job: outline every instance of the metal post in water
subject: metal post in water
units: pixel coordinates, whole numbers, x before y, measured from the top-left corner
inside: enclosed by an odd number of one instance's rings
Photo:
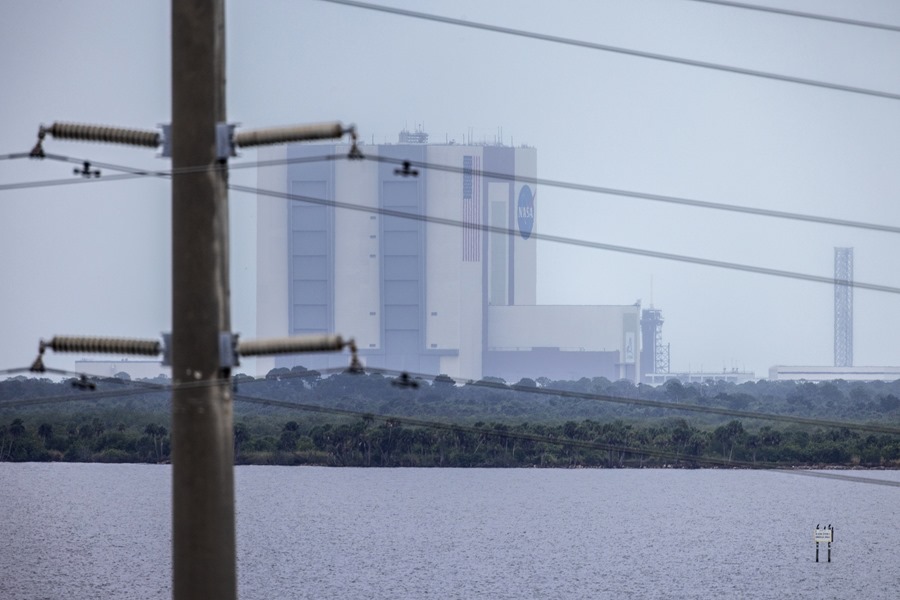
[[[830,564],[831,560],[831,546],[833,539],[833,527],[829,523],[830,537],[828,544],[828,559],[827,559]]]

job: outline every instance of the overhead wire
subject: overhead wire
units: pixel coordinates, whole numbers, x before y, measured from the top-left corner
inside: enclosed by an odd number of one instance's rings
[[[516,181],[521,180],[539,185],[592,193],[640,199],[693,207],[748,214],[752,215],[838,226],[891,233],[900,233],[900,226],[896,226],[865,222],[746,206],[736,205],[621,189],[543,178],[518,176],[503,173],[479,170],[481,177]],[[463,174],[466,169],[457,166],[437,164],[425,161],[415,161],[375,155],[366,155],[363,159],[403,166],[403,162],[417,168]]]
[[[552,388],[502,384],[483,379],[477,381],[465,380],[464,386],[527,394],[534,396],[543,396],[675,411],[681,411],[754,420],[772,421],[792,425],[813,426],[834,429],[843,429],[900,436],[900,427],[887,425],[804,417],[789,415],[732,409],[724,407],[636,398]],[[51,373],[63,376],[89,378],[97,381],[140,386],[146,391],[169,391],[175,388],[202,388],[221,384],[207,381],[167,384],[97,377],[78,372],[55,369],[46,369]],[[305,371],[284,373],[275,376],[281,380],[310,378],[317,373],[321,375],[333,375],[346,372],[346,367],[328,369],[309,369]],[[365,367],[365,373],[398,376],[404,373],[414,379],[434,381],[438,375],[369,367]],[[0,402],[0,408],[25,406],[44,403],[40,399]],[[269,377],[234,380],[235,387],[269,382]],[[0,370],[0,374],[27,371],[31,368]],[[72,396],[49,397],[48,403],[72,398]],[[382,418],[394,418],[383,414]],[[452,378],[458,383],[463,380]]]
[[[900,26],[882,23],[821,14],[756,4],[726,0],[688,0],[690,1],[713,5],[781,15],[833,23],[837,24],[855,26],[894,32],[900,32]]]
[[[589,248],[652,258],[791,279],[834,285],[835,279],[830,277],[711,259],[612,244],[537,232],[532,232],[531,237],[536,240]],[[510,236],[516,235],[515,230],[509,227],[467,223],[461,220],[378,207],[325,199],[229,183],[228,189],[235,191],[262,196],[298,201],[380,215],[463,228],[473,228],[483,232],[494,233]],[[896,294],[900,294],[900,288],[892,286],[855,281],[846,283],[847,287]]]
[[[238,163],[234,165],[207,165],[158,170],[144,169],[97,161],[82,159],[61,155],[48,154],[41,158],[80,165],[87,162],[94,168],[104,169],[123,172],[120,174],[89,178],[74,176],[64,179],[60,179],[0,184],[0,191],[4,191],[72,184],[95,183],[106,181],[117,181],[149,177],[167,179],[176,174],[194,173],[249,168],[257,166],[257,162]],[[301,157],[285,160],[283,164],[296,164],[320,162],[347,158],[346,155],[330,154],[321,156]],[[32,158],[25,152],[6,156],[13,159],[24,158]],[[262,161],[263,166],[269,166],[269,161]],[[5,158],[0,155],[0,161]]]
[[[20,152],[16,153],[9,153],[0,155],[0,161],[6,160],[10,160],[33,157],[29,152]]]
[[[355,0],[319,0],[329,3],[462,27],[526,38],[592,50],[614,53],[653,60],[765,79],[876,97],[893,100],[900,100],[900,94],[896,93],[834,83],[715,63],[632,49],[502,26],[381,5]]]
[[[670,401],[663,401],[567,390],[557,388],[535,387],[524,385],[496,383],[488,380],[470,380],[451,378],[457,383],[463,383],[467,387],[473,387],[541,396],[558,397],[570,399],[676,411],[682,411],[755,420],[773,421],[793,425],[802,425],[853,430],[893,435],[900,435],[900,426],[881,425],[877,424],[803,417],[773,413],[740,410],[721,407]],[[405,374],[413,379],[434,381],[438,375],[371,367],[365,367],[365,373],[398,376]],[[304,372],[279,374],[280,379],[309,378],[312,371],[325,374],[329,369],[312,369]],[[242,382],[249,385],[266,380],[256,379]],[[342,368],[330,370],[336,372],[345,370]]]
[[[859,221],[830,217],[708,201],[629,190],[537,177],[522,178],[512,174],[480,170],[479,174],[486,178],[513,181],[523,180],[537,185],[619,197],[624,197],[692,207],[819,224],[889,233],[900,234],[900,226]],[[75,178],[6,184],[0,184],[0,191],[75,183],[118,180],[149,176],[161,178],[167,178],[176,173],[200,172],[210,170],[208,166],[183,168],[175,170],[147,170],[101,162],[88,161],[94,167],[125,172],[126,174],[87,179]],[[257,168],[342,160],[349,160],[347,153],[331,153],[317,156],[251,161],[229,165],[228,170]],[[462,174],[465,170],[461,167],[424,161],[414,161],[375,155],[365,155],[362,159],[383,163],[401,165],[405,163],[416,168]],[[48,159],[80,164],[84,160],[57,155],[47,155]]]
[[[537,232],[533,232],[531,236],[538,240],[678,262],[833,285],[835,278],[791,271],[644,249],[591,241]],[[473,224],[454,219],[361,205],[228,183],[228,188],[240,192],[323,205],[450,226],[475,228],[482,231],[510,236],[517,235],[513,228],[481,224]],[[825,224],[864,228],[900,234],[900,228],[791,213],[781,213],[748,207],[725,208],[729,205],[714,206],[705,202],[619,190],[624,195],[712,208],[811,221]],[[100,168],[128,171],[122,178],[147,176],[170,177],[173,172],[144,170],[101,162],[93,164]],[[407,163],[415,167],[455,172],[462,172],[459,167],[421,162],[414,162],[385,157],[373,157],[368,160],[398,164]],[[525,180],[598,193],[612,193],[607,188],[532,178]],[[891,286],[854,281],[847,285],[855,288],[887,293],[900,294],[900,288]],[[347,157],[338,153],[319,156],[289,159],[293,162],[319,162],[323,160],[336,160]],[[484,172],[485,176],[501,176],[508,179],[516,177],[506,174]],[[209,170],[208,166],[188,168],[194,173]],[[69,157],[51,157],[52,159],[72,162],[76,160]],[[84,181],[98,181],[99,179],[80,179]]]
[[[624,397],[593,393],[564,390],[556,388],[534,387],[523,385],[511,385],[496,383],[486,380],[480,380],[465,383],[469,386],[544,396],[549,396],[603,403],[609,403],[649,408],[710,414],[747,419],[773,421],[782,423],[846,429],[894,435],[900,435],[900,427],[794,416],[775,413],[766,413],[695,404]],[[434,380],[436,375],[406,372],[410,377]],[[401,371],[368,368],[365,370],[400,375]]]
[[[106,182],[128,180],[143,177],[143,175],[131,174],[118,174],[91,178],[78,177],[74,177],[63,179],[43,180],[26,182],[18,182],[10,184],[0,184],[0,191],[8,191],[50,187],[55,186],[72,185],[96,182]]]

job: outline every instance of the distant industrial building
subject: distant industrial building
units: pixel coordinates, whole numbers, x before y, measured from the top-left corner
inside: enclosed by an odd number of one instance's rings
[[[774,366],[769,369],[769,379],[775,381],[805,381],[813,383],[838,380],[853,381],[894,381],[900,378],[900,367],[835,367],[823,366]]]
[[[298,144],[261,150],[259,158],[273,165],[260,168],[257,233],[257,336],[263,337],[333,332],[355,339],[363,362],[369,367],[472,379],[495,376],[514,383],[523,377],[561,379],[601,376],[635,381],[641,373],[641,306],[545,306],[536,304],[537,156],[535,148],[448,143],[431,145],[425,132],[402,132],[398,144],[363,145],[364,160],[345,160],[349,146],[328,144]],[[300,365],[317,369],[337,369],[347,364],[346,356],[321,354],[258,359],[258,371]],[[274,198],[269,192],[288,195],[288,199]]]
[[[853,293],[854,249],[850,247],[834,247],[834,366],[774,366],[769,369],[769,380],[783,380],[816,382],[840,380],[851,381],[892,381],[900,379],[900,367],[860,366],[853,366]]]
[[[670,345],[662,343],[662,326],[664,321],[661,310],[653,308],[652,302],[650,308],[642,311],[641,323],[642,335],[642,345],[640,363],[642,368],[640,382],[652,384],[669,380],[670,362]]]
[[[756,381],[755,373],[751,371],[744,371],[734,369],[721,371],[679,372],[651,373],[645,376],[643,382],[654,386],[663,384],[671,380],[677,380],[683,383],[707,383],[724,382],[738,384],[749,382]]]

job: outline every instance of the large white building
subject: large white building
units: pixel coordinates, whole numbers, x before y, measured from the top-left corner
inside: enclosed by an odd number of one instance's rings
[[[536,304],[536,269],[538,217],[536,198],[536,149],[491,145],[427,144],[427,134],[403,132],[400,143],[362,146],[366,160],[333,159],[350,151],[347,145],[297,144],[260,151],[260,160],[280,163],[260,170],[259,189],[290,194],[289,200],[261,194],[258,199],[258,241],[257,336],[263,337],[333,332],[355,340],[366,366],[469,379],[495,375],[513,383],[524,377],[562,379],[599,376],[634,379],[640,371],[640,306],[542,306]],[[259,371],[300,364],[317,370],[346,366],[346,356],[321,354],[260,359]],[[398,161],[411,161],[416,177],[403,170]]]

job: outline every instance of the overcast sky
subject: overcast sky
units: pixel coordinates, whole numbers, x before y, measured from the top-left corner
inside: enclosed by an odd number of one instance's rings
[[[540,178],[724,203],[900,226],[900,100],[835,91],[481,31],[311,0],[267,1],[227,1],[228,120],[250,127],[333,120],[355,123],[366,142],[395,142],[398,131],[421,124],[435,142],[463,138],[536,146]],[[73,165],[50,161],[0,160],[0,184],[67,179],[73,184],[0,191],[0,370],[31,364],[40,339],[63,333],[155,338],[171,328],[170,185],[163,180],[83,181],[72,175]],[[828,365],[833,363],[833,286],[547,242],[538,248],[538,302],[553,304],[651,304],[663,311],[673,370],[750,369],[763,378],[771,365]],[[718,6],[689,0],[475,1],[373,2],[603,44],[900,94],[900,33]],[[0,154],[28,151],[42,122],[71,121],[149,128],[170,121],[170,7],[163,1],[37,1],[5,3],[0,29]],[[539,186],[535,229],[542,233],[635,248],[832,277],[834,246],[854,246],[856,281],[900,288],[899,234],[812,224]],[[900,365],[900,295],[855,290],[855,365]],[[245,337],[255,336],[255,196],[232,192],[232,325]],[[893,0],[767,0],[766,5],[900,25],[900,3]],[[142,149],[47,139],[46,152],[137,167],[167,169],[170,162]],[[70,370],[80,355],[49,355],[47,365]],[[234,169],[231,181],[256,186],[256,169]],[[232,165],[256,158],[248,151]]]

